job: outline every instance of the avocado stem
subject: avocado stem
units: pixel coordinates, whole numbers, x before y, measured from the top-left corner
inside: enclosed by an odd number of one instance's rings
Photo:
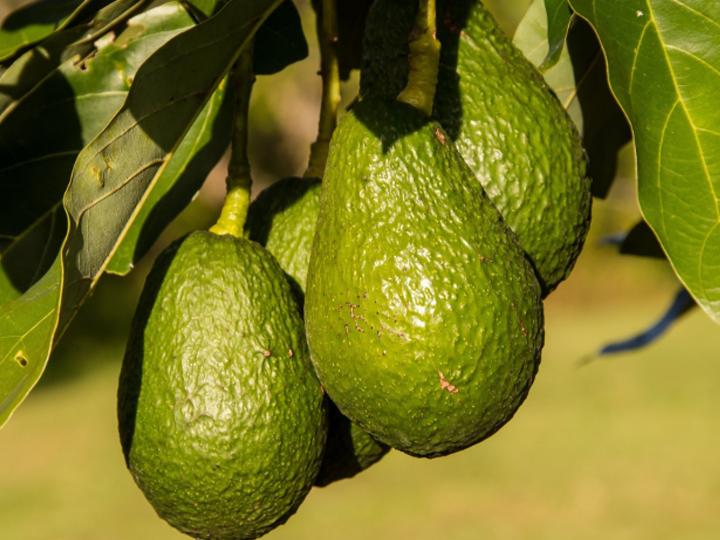
[[[432,112],[438,74],[441,44],[436,35],[436,0],[419,0],[419,7],[413,28],[410,35],[409,48],[409,71],[407,84],[398,96],[398,100],[413,106],[430,116]]]
[[[322,0],[321,7],[317,14],[317,31],[321,60],[322,93],[317,140],[311,145],[309,164],[303,177],[310,178],[322,178],[326,164],[330,140],[336,125],[337,114],[341,98],[339,67],[337,51],[338,38],[336,0]]]
[[[249,47],[239,58],[231,74],[235,96],[232,140],[231,145],[231,155],[228,167],[228,175],[226,179],[227,192],[220,216],[216,224],[210,228],[210,232],[220,235],[228,234],[238,238],[245,237],[244,227],[250,202],[250,194],[252,182],[251,171],[247,150],[248,144],[248,129],[250,97],[255,79],[253,68],[253,60],[252,47]]]

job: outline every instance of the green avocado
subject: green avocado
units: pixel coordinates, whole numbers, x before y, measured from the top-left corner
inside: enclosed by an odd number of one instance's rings
[[[364,430],[344,416],[340,412],[332,401],[328,400],[329,418],[328,437],[325,452],[320,471],[314,482],[317,487],[324,487],[336,481],[352,477],[379,461],[389,450],[388,446],[377,441]]]
[[[262,192],[249,207],[247,226],[250,238],[265,246],[275,257],[287,274],[294,280],[299,298],[304,296],[311,249],[318,215],[321,183],[319,179],[293,178],[281,179]],[[388,452],[389,447],[379,442],[339,413],[333,403],[329,402],[329,416],[327,445],[319,474],[315,481],[316,486],[325,486],[335,481],[353,476],[380,460]]]
[[[250,238],[264,246],[276,259],[285,272],[293,279],[300,292],[304,293],[311,249],[319,208],[320,180],[316,178],[309,179],[290,177],[277,181],[261,192],[249,207],[246,227]]]
[[[326,440],[327,418],[323,392],[310,363],[299,308],[284,273],[271,255],[253,241],[195,231],[160,254],[147,280],[132,327],[120,377],[118,396],[119,431],[129,471],[159,515],[173,526],[196,539],[235,540],[256,538],[287,520],[302,502],[318,473]]]
[[[525,398],[537,371],[543,340],[543,314],[539,283],[513,233],[506,225],[443,129],[411,106],[392,100],[368,99],[358,103],[343,118],[333,136],[322,189],[317,229],[312,249],[305,302],[306,331],[313,364],[326,391],[342,413],[379,440],[412,455],[434,457],[461,450],[489,436],[509,420]]]
[[[516,234],[535,268],[546,295],[568,276],[582,248],[590,222],[591,196],[583,149],[575,126],[560,103],[534,67],[511,42],[479,0],[438,0],[438,36],[442,44],[434,113],[508,224]],[[407,83],[408,36],[414,22],[417,0],[376,0],[369,13],[363,50],[365,57],[361,80],[362,96],[395,97]]]

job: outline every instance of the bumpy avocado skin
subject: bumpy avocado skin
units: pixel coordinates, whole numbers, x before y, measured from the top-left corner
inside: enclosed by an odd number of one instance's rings
[[[172,245],[159,257],[147,281],[134,320],[120,378],[118,394],[118,412],[121,441],[129,471],[159,515],[175,527],[194,538],[234,540],[256,538],[284,522],[302,502],[318,472],[326,439],[327,417],[322,390],[310,363],[300,312],[284,273],[270,254],[254,242],[197,231]]]
[[[311,249],[319,208],[320,180],[291,177],[277,181],[262,192],[250,206],[246,225],[250,238],[258,242],[274,255],[282,268],[296,283],[304,293]]]
[[[444,127],[527,252],[541,281],[545,295],[554,289],[570,272],[582,248],[590,222],[591,196],[583,150],[575,126],[542,77],[505,35],[479,0],[438,0],[438,35],[442,43],[440,70],[433,114]],[[395,97],[407,82],[407,41],[417,4],[416,0],[377,0],[370,11],[364,46],[365,61],[361,81],[363,95]]]
[[[318,215],[321,183],[319,179],[286,178],[276,182],[262,192],[250,206],[247,223],[250,238],[265,246],[275,257],[280,265],[295,282],[300,298],[304,296],[311,249]],[[375,440],[366,432],[340,414],[336,407],[328,399],[329,415],[327,444],[320,471],[314,485],[323,487],[335,481],[352,477],[378,461],[389,451],[389,447]]]
[[[412,455],[434,457],[463,449],[490,435],[508,421],[525,398],[538,367],[543,340],[543,318],[540,287],[521,248],[442,128],[411,107],[391,100],[371,99],[359,102],[341,121],[332,140],[321,196],[320,214],[311,256],[305,305],[306,330],[313,362],[324,388],[342,413],[379,440]]]

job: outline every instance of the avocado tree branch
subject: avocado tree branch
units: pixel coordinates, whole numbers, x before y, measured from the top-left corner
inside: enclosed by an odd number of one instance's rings
[[[317,30],[321,59],[322,93],[318,135],[311,147],[309,163],[304,176],[322,178],[325,168],[330,140],[336,124],[338,108],[341,98],[339,66],[337,51],[338,35],[336,5],[336,0],[322,0],[317,19],[318,21]]]
[[[409,47],[410,52],[408,81],[405,87],[398,96],[398,100],[413,106],[430,116],[432,114],[433,104],[438,74],[440,54],[440,43],[436,35],[436,0],[419,0],[419,7],[415,22],[410,36]]]
[[[250,201],[250,191],[252,182],[250,165],[247,152],[248,140],[248,127],[250,98],[255,78],[253,68],[253,60],[252,47],[249,47],[239,58],[231,74],[231,82],[235,95],[234,123],[231,146],[231,155],[228,167],[227,186],[227,193],[221,214],[216,224],[211,227],[210,231],[218,235],[227,234],[240,238],[245,235],[243,231]]]

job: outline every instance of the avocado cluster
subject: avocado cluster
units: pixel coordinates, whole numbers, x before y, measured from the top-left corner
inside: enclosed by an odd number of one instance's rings
[[[184,533],[200,539],[239,540],[257,538],[289,519],[312,488],[354,476],[379,460],[392,448],[414,456],[434,458],[465,449],[492,435],[511,419],[526,397],[538,371],[544,339],[543,299],[568,275],[581,248],[589,224],[590,192],[579,136],[557,99],[477,0],[438,0],[440,67],[431,115],[397,98],[408,82],[408,41],[416,16],[418,0],[375,0],[367,22],[360,98],[342,118],[333,134],[323,178],[287,178],[266,189],[249,207],[243,236],[197,231],[175,242],[158,257],[146,283],[132,327],[120,377],[118,403],[120,438],[129,471],[159,515]]]

